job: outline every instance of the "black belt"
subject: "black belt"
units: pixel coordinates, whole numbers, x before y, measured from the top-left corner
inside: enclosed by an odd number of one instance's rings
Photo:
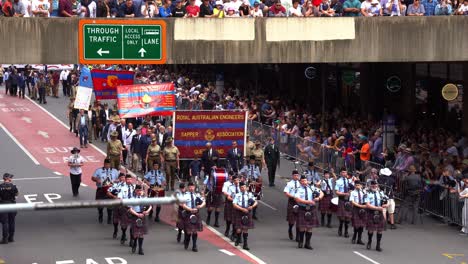
[[[166,160],[166,162],[175,162],[177,160]]]

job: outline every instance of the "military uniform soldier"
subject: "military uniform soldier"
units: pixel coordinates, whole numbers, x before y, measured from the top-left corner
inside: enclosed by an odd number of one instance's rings
[[[251,154],[252,156],[252,152],[255,148],[255,143],[250,140],[250,136],[247,136],[246,139],[246,151],[245,155],[247,155],[244,157],[250,157]]]
[[[146,162],[148,170],[148,171],[152,169],[154,163],[161,163],[161,159],[162,155],[161,148],[157,143],[157,139],[155,138],[153,138],[151,143],[149,147],[148,148],[146,156]]]
[[[117,181],[119,173],[116,169],[111,168],[110,160],[105,158],[104,163],[104,167],[98,168],[95,172],[92,177],[92,181],[96,183],[96,200],[109,199],[109,197],[107,194],[107,190],[109,189],[113,182]],[[107,216],[108,214],[107,223],[111,225],[112,212],[112,208],[107,208]],[[99,218],[98,216],[99,223],[103,223],[103,208],[98,208],[98,212]]]
[[[8,173],[4,173],[3,178],[4,182],[0,186],[0,204],[9,204],[16,203],[16,198],[18,195],[18,190],[16,185],[12,184],[12,179],[14,175]],[[3,238],[0,244],[6,244],[10,242],[14,242],[15,222],[16,212],[11,212],[7,213],[0,213],[0,224],[2,224],[2,232]]]
[[[365,245],[362,241],[362,236],[363,230],[366,225],[367,220],[367,216],[366,193],[362,189],[362,185],[360,181],[355,181],[354,186],[355,184],[355,189],[351,192],[350,197],[350,201],[353,206],[352,217],[353,235],[352,240],[352,244]],[[356,240],[357,237],[357,242]]]
[[[240,193],[235,194],[233,199],[234,221],[234,227],[236,230],[236,235],[237,235],[235,244],[237,247],[240,243],[241,237],[242,234],[243,242],[243,249],[249,250],[248,243],[248,230],[254,228],[254,223],[252,217],[252,211],[258,204],[253,194],[247,191],[247,187],[244,183],[240,183]]]
[[[107,147],[107,156],[109,159],[111,163],[112,168],[114,168],[118,170],[120,170],[120,164],[122,160],[122,150],[124,149],[122,143],[118,138],[118,132],[114,130],[111,134],[111,140],[108,142]]]
[[[288,197],[287,216],[287,220],[289,225],[288,227],[288,231],[289,239],[293,241],[293,236],[292,229],[294,226],[297,219],[297,214],[294,210],[294,206],[298,205],[297,204],[295,200],[295,195],[297,188],[299,188],[300,184],[299,180],[300,176],[299,172],[295,169],[292,173],[292,180],[288,182],[284,189],[284,194]],[[296,225],[296,241],[299,242],[299,230]]]
[[[268,172],[269,184],[270,187],[274,187],[275,185],[274,181],[275,183],[276,168],[279,167],[280,161],[280,154],[278,146],[275,143],[274,139],[271,136],[269,139],[269,144],[265,147],[264,154],[264,159],[267,165]]]
[[[261,147],[260,141],[257,140],[255,143],[255,149],[252,150],[251,153],[254,157],[255,155],[255,163],[259,168],[260,172],[261,172],[263,167],[266,167],[266,165],[264,157],[264,152]]]
[[[175,181],[175,176],[176,170],[180,170],[180,161],[179,159],[180,153],[178,149],[173,143],[173,138],[169,136],[166,140],[166,145],[164,149],[163,150],[163,161],[165,166],[167,181],[168,179],[168,184],[166,187],[166,191],[168,191],[170,185],[171,190],[174,191]]]
[[[307,177],[303,175],[301,178],[301,186],[296,190],[295,199],[299,206],[296,224],[299,231],[299,237],[298,248],[303,248],[311,250],[313,249],[310,244],[310,242],[312,235],[312,229],[319,226],[319,221],[318,221],[316,205],[319,200],[323,197],[323,193],[319,189],[314,186],[309,186],[307,179]],[[303,244],[305,235],[305,245]]]

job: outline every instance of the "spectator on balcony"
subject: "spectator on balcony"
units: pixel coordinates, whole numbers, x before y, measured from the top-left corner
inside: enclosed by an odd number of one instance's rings
[[[51,7],[50,3],[46,0],[33,0],[32,3],[31,11],[33,15],[33,17],[50,17],[50,13]],[[63,0],[60,2],[65,1],[69,3],[70,3],[70,0]],[[71,13],[71,8],[70,11]]]
[[[51,4],[50,16],[53,17],[57,17],[61,16],[59,14],[59,0],[53,0],[48,2]]]
[[[243,1],[241,5],[238,10],[239,11],[239,15],[242,17],[249,17],[250,15],[250,5],[249,7],[250,3],[247,1]]]
[[[367,17],[373,16],[371,12],[370,13],[371,6],[372,8],[371,0],[366,0],[362,2],[361,7],[361,15]]]
[[[11,17],[15,16],[15,11],[13,7],[12,0],[6,0],[3,5],[1,9],[2,9],[2,11],[3,15],[7,17]]]
[[[164,18],[171,17],[172,17],[172,13],[171,9],[172,1],[170,0],[165,0],[163,5],[160,7],[159,8],[159,16]]]
[[[289,9],[289,16],[296,17],[302,17],[304,16],[302,12],[302,8],[299,3],[299,0],[294,0],[292,5]],[[271,106],[267,109],[265,109],[265,112],[270,111],[271,111]]]
[[[260,4],[259,2],[255,2],[251,11],[251,17],[263,17],[263,12],[261,8],[260,9]]]
[[[235,18],[240,17],[239,15],[233,7],[229,7],[225,16],[225,17],[230,18]]]
[[[141,11],[143,4],[143,0],[133,0],[134,10],[135,17],[142,17]]]
[[[24,2],[20,0],[14,0],[13,3],[14,16],[17,17],[24,17],[26,14],[26,8]]]
[[[287,15],[285,7],[283,7],[280,0],[277,0],[274,5],[271,6],[269,10],[269,15],[267,16],[274,17],[284,17]]]
[[[383,16],[401,16],[403,12],[399,0],[381,0],[380,4],[381,4],[383,11]]]
[[[319,10],[320,16],[325,17],[333,17],[334,15],[334,11],[335,10],[331,9],[330,4],[328,0],[323,0],[321,4],[319,6]]]
[[[452,8],[451,4],[447,3],[447,1],[445,0],[441,0],[439,4],[438,3],[435,9],[435,15],[439,16],[443,15],[448,16],[446,15],[451,15],[453,11],[452,12]]]
[[[119,10],[118,17],[127,18],[134,18],[135,16],[135,5],[134,5],[132,0],[126,0],[126,1],[122,3],[119,7]]]
[[[343,14],[343,5],[341,1],[337,0],[331,0],[330,8],[334,11],[334,16],[342,16]]]
[[[213,17],[213,11],[211,6],[209,0],[203,0],[202,3],[202,5],[200,5],[200,10],[199,17],[209,18]]]
[[[464,0],[463,2],[464,3],[460,5],[456,12],[457,15],[468,15],[468,0]]]
[[[304,17],[309,17],[318,16],[318,11],[314,5],[313,6],[312,0],[307,0],[303,5],[302,10]],[[359,0],[355,0],[358,1],[359,3]]]
[[[435,14],[435,10],[437,3],[438,5],[437,1],[433,0],[422,0],[420,4],[424,6],[425,11],[424,15],[427,16],[434,16]]]
[[[195,4],[195,0],[190,0],[190,2],[188,6],[186,6],[186,11],[187,15],[185,16],[190,17],[199,17],[200,13],[200,7]]]
[[[414,0],[414,3],[410,5],[409,6],[407,11],[407,15],[410,16],[424,16],[425,12],[425,9],[423,5],[421,3],[420,5],[420,0]]]
[[[111,11],[106,1],[107,0],[98,0],[96,8],[96,17],[100,17],[107,18],[111,17]],[[65,80],[66,82],[66,79]],[[63,83],[63,80],[62,81]]]
[[[174,17],[186,17],[186,10],[184,4],[183,6],[181,0],[176,0],[174,9],[173,9],[172,13]]]
[[[225,8],[228,10],[232,7],[237,15],[239,13],[239,9],[243,2],[241,1],[243,0],[232,0],[230,1],[225,3]]]
[[[147,0],[144,5],[141,6],[141,10],[140,12],[143,17],[148,18],[152,18],[157,17],[160,13],[160,9],[158,9],[154,1],[152,0]]]
[[[215,8],[213,10],[213,17],[220,18],[225,18],[224,5],[222,0],[217,0],[215,4]]]

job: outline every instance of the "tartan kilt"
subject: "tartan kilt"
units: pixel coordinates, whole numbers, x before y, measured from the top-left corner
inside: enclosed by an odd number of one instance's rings
[[[233,220],[233,206],[232,201],[230,201],[226,200],[224,206],[224,220],[227,221],[232,222]]]
[[[368,210],[367,215],[367,224],[366,229],[370,232],[381,232],[385,230],[385,220],[382,212],[379,211],[379,213],[381,217],[381,221],[378,222],[380,223],[374,223],[373,216],[374,218],[374,210]]]
[[[223,204],[223,194],[212,194],[214,193],[210,191],[207,195],[206,198],[206,207],[209,208],[221,208]]]
[[[288,223],[295,223],[297,219],[297,213],[294,212],[293,207],[293,206],[297,204],[293,198],[288,198],[287,214],[286,221],[288,221]]]
[[[312,207],[308,210],[307,211],[305,207],[299,206],[299,210],[297,215],[296,226],[297,228],[302,229],[308,229],[316,227],[320,226],[319,225],[319,221],[317,215],[317,211],[316,207]],[[305,218],[305,213],[309,211],[312,215],[311,219],[308,222]]]
[[[134,239],[136,238],[143,237],[146,233],[147,235],[148,231],[146,221],[146,217],[143,217],[142,220],[143,220],[143,224],[141,227],[137,227],[136,224],[137,217],[133,215],[130,215],[131,223],[131,229],[133,233],[133,237]]]
[[[352,226],[356,228],[362,227],[366,227],[367,226],[367,210],[365,209],[363,210],[366,210],[366,213],[361,217],[359,214],[359,210],[360,212],[361,208],[355,207],[353,207],[352,216]]]
[[[184,229],[184,220],[182,216],[182,209],[179,207],[177,210],[177,214],[176,227],[179,229]]]
[[[254,222],[252,218],[252,213],[250,213],[248,214],[249,220],[247,225],[244,225],[242,222],[242,216],[247,215],[239,210],[233,208],[233,225],[235,229],[241,229],[243,230],[248,229],[252,229],[256,226],[254,226]]]
[[[115,224],[119,224],[120,222],[120,226],[123,228],[127,228],[127,227],[130,223],[128,214],[128,210],[126,207],[120,206],[121,207],[117,207],[113,208],[113,223]]]
[[[348,211],[346,210],[344,204],[345,206],[345,200],[339,199],[338,207],[337,214],[336,212],[337,217],[341,218],[345,218],[346,220],[350,220],[352,217],[352,211]]]
[[[186,233],[192,233],[199,232],[203,231],[203,226],[201,218],[199,213],[194,214],[196,215],[198,219],[197,223],[193,224],[190,221],[190,219],[191,213],[187,213],[185,217],[181,218],[183,219],[184,231]],[[182,215],[182,212],[181,213]]]
[[[320,199],[319,206],[319,208],[320,212],[325,213],[331,213],[331,208],[330,208],[332,197],[333,199],[333,195],[324,195],[324,196],[321,201]]]
[[[100,200],[109,199],[108,195],[107,197],[107,192],[105,188],[100,187],[96,189],[96,193],[95,198],[96,200]]]

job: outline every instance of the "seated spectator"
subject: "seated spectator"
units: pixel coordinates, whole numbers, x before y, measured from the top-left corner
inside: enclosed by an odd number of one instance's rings
[[[435,14],[435,10],[436,6],[438,3],[438,1],[434,0],[422,0],[421,3],[422,6],[423,4],[425,11],[425,16],[433,16]]]
[[[435,9],[435,15],[439,16],[442,15],[451,15],[452,13],[452,7],[449,3],[448,5],[446,0],[441,0],[439,4],[438,3]]]
[[[359,15],[361,12],[361,2],[358,0],[346,0],[343,5],[343,15],[346,16],[350,17],[359,16]]]
[[[60,0],[59,3],[59,16],[62,17],[71,17],[76,15],[74,13],[73,15],[72,0]]]
[[[200,5],[200,10],[199,17],[209,18],[213,17],[213,11],[211,6],[210,5],[209,0],[203,0],[202,5]]]
[[[325,17],[333,17],[334,15],[334,10],[332,9],[331,8],[329,3],[328,0],[323,0],[321,4],[319,6],[319,10],[320,16]]]
[[[50,15],[50,11],[51,7],[50,3],[46,0],[33,0],[32,2],[31,11],[33,15],[33,17],[49,17]],[[68,0],[63,0],[68,2],[70,1]]]
[[[408,16],[424,16],[425,10],[424,6],[420,4],[420,0],[414,0],[414,3],[410,5],[409,5],[407,13]]]
[[[401,0],[381,0],[381,4],[383,11],[383,15],[386,16],[405,16],[406,11],[406,7],[405,5],[401,3]]]
[[[72,14],[73,16],[84,17],[84,16],[86,13],[86,8],[81,5],[81,3],[76,0],[71,0]]]
[[[183,6],[181,0],[176,0],[175,5],[175,6],[172,12],[174,18],[175,17],[186,17],[186,10],[184,4]]]
[[[261,8],[260,9],[260,4],[259,2],[255,2],[252,10],[251,11],[251,17],[263,17],[263,12]]]
[[[142,16],[142,17],[149,18],[153,18],[159,16],[160,12],[155,3],[153,0],[148,0],[141,6],[141,10],[140,12]]]
[[[226,2],[224,6],[225,6],[226,10],[228,10],[231,6],[234,9],[237,14],[239,13],[239,9],[243,2],[242,0],[229,0],[231,1]]]
[[[7,17],[11,17],[15,16],[15,12],[13,8],[12,0],[6,0],[3,4],[3,5],[1,9],[3,14]]]
[[[82,13],[82,17],[96,18],[97,6],[95,1],[91,0],[82,0],[81,4],[84,11]]]
[[[224,12],[224,8],[223,1],[219,0],[217,1],[216,2],[216,6],[213,10],[213,17],[220,18],[224,18],[225,14]]]
[[[242,3],[238,10],[239,11],[239,15],[242,17],[249,17],[250,15],[250,6],[245,3],[247,2],[242,2]]]
[[[24,2],[20,0],[14,0],[12,4],[13,4],[14,16],[17,17],[24,17],[26,14],[26,8]]]
[[[460,5],[456,13],[458,15],[468,15],[468,0],[464,0],[463,2],[464,3]]]
[[[332,0],[330,6],[331,10],[335,11],[334,12],[334,16],[342,16],[343,14],[343,4],[338,0]]]
[[[228,10],[227,15],[226,13],[225,17],[235,18],[233,17],[240,17],[238,13],[236,13],[236,11],[233,7],[229,7]]]
[[[111,17],[111,11],[106,1],[107,0],[98,0],[96,8],[96,17],[102,17],[107,18]]]
[[[304,16],[302,12],[302,8],[299,3],[299,0],[294,0],[292,5],[289,9],[289,16],[294,17],[302,17]]]
[[[375,16],[382,16],[383,14],[382,9],[379,2],[376,0],[371,0],[373,1],[367,0],[365,0],[361,5],[361,12],[362,16],[370,17]]]
[[[282,7],[281,1],[277,0],[274,5],[271,6],[269,10],[269,15],[267,16],[274,17],[284,17],[287,15],[286,10],[283,6]]]
[[[318,12],[317,8],[313,5],[312,0],[306,0],[302,8],[302,10],[304,17],[309,17],[318,16]],[[355,0],[358,1],[359,3],[359,0]]]
[[[163,6],[159,7],[159,16],[164,18],[168,17],[172,17],[172,13],[171,9],[172,1],[170,0],[165,0]]]
[[[187,15],[185,16],[190,17],[199,17],[200,13],[200,7],[196,5],[195,4],[195,0],[190,0],[190,4],[187,6],[186,7],[186,11]]]
[[[134,12],[135,17],[142,17],[141,10],[143,5],[142,2],[144,0],[133,0]]]
[[[127,0],[119,6],[119,10],[118,17],[131,18],[135,17],[135,7],[132,0]]]

